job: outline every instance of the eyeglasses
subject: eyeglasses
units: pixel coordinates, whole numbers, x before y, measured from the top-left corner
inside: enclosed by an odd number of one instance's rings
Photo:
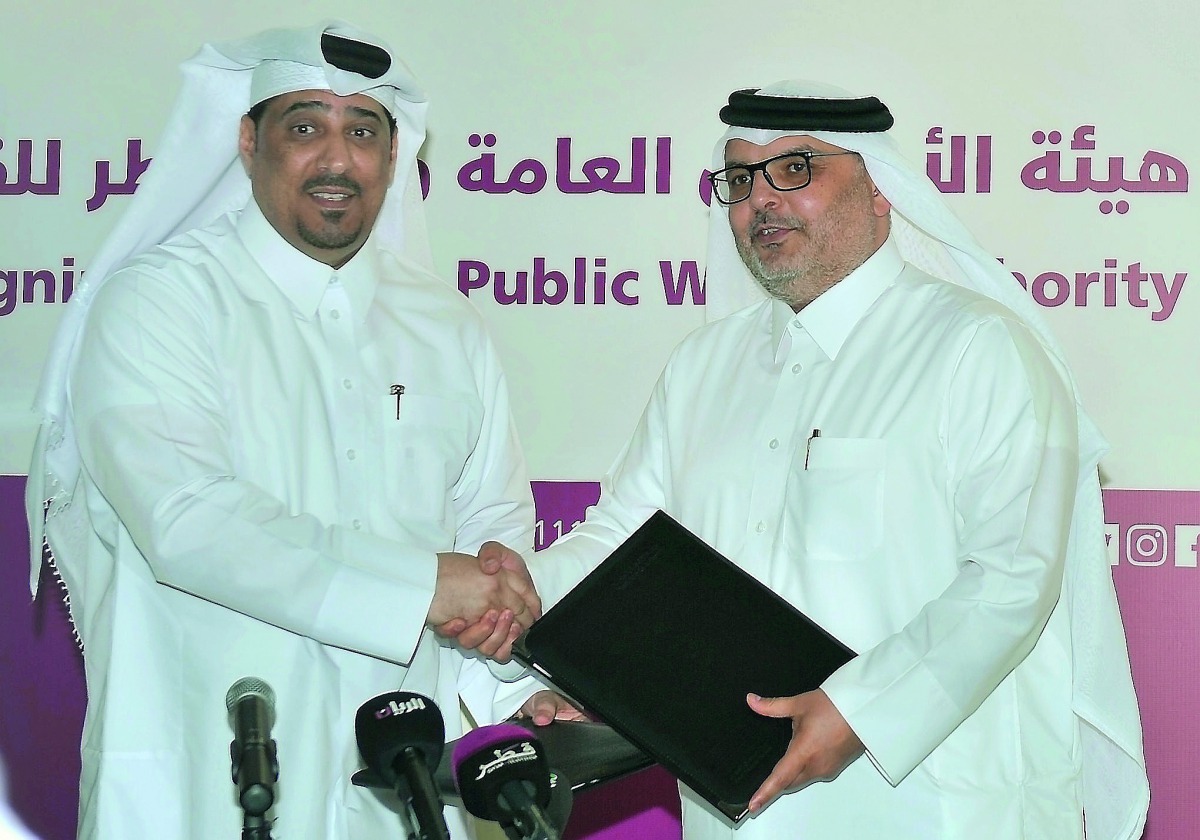
[[[755,171],[761,171],[767,182],[773,189],[781,191],[798,190],[810,185],[812,176],[811,159],[817,157],[848,155],[856,155],[856,152],[848,151],[829,153],[812,152],[808,150],[784,154],[752,164],[743,164],[726,168],[710,174],[708,178],[717,199],[721,204],[730,205],[746,200],[751,194]]]

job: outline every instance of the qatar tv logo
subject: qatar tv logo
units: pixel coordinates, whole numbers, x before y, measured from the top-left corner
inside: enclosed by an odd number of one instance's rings
[[[1105,525],[1105,536],[1110,566],[1125,564],[1136,567],[1156,567],[1197,568],[1200,557],[1200,524],[1187,523],[1170,525],[1145,522],[1140,522],[1123,527],[1111,523]]]

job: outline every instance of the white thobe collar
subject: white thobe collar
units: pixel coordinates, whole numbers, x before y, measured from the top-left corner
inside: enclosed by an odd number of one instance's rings
[[[905,263],[894,240],[890,237],[861,265],[840,281],[824,292],[797,313],[787,304],[777,299],[772,301],[772,345],[776,348],[775,361],[777,365],[787,358],[791,348],[793,329],[803,330],[829,359],[833,360],[856,325],[887,287],[893,283],[903,270]]]
[[[362,321],[373,298],[380,273],[378,251],[373,247],[370,238],[349,261],[337,269],[307,256],[283,239],[263,214],[256,202],[252,198],[241,213],[237,223],[238,235],[256,262],[298,311],[306,318],[314,318],[329,286],[339,282],[344,289],[356,319]]]

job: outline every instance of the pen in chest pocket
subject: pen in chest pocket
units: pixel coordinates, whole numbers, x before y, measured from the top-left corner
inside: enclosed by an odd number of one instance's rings
[[[821,433],[819,429],[814,428],[806,443],[806,450],[804,464],[804,470],[808,469],[813,441],[817,438],[819,438]]]

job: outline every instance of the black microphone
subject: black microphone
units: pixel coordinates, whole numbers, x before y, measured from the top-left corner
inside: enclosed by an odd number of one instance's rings
[[[435,787],[432,774],[436,769],[443,750],[445,736],[443,718],[436,704],[429,698],[410,692],[390,692],[369,700],[359,708],[355,720],[355,731],[359,752],[369,769],[380,776],[413,811],[422,840],[451,840],[444,817],[442,800]]]
[[[513,829],[522,840],[559,840],[561,834],[550,823],[544,810],[550,804],[552,796],[551,773],[541,743],[526,729],[511,723],[480,727],[468,733],[457,742],[452,754],[456,786],[466,809],[476,817],[500,823],[511,838]]]
[[[275,741],[269,737],[274,720],[275,695],[268,683],[253,677],[245,677],[234,683],[226,694],[226,705],[235,736],[230,746],[233,781],[238,787],[240,805],[248,817],[262,817],[275,801],[274,783],[278,778],[278,766]]]
[[[544,809],[546,821],[552,829],[560,834],[566,827],[573,802],[572,782],[561,772],[551,768],[549,772],[551,788],[551,795],[549,803]],[[527,836],[515,821],[507,824],[500,824],[507,840],[527,840]],[[551,832],[550,837],[559,836]]]
[[[572,782],[562,772],[551,767],[549,772],[551,791],[549,803],[544,809],[546,820],[553,829],[561,834],[566,828],[573,804]],[[515,824],[502,826],[508,840],[524,840],[521,830]]]

